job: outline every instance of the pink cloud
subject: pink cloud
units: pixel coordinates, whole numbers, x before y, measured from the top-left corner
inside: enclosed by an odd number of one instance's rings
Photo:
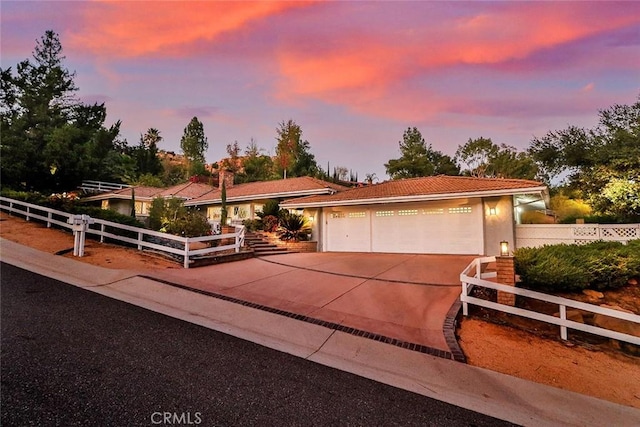
[[[493,107],[487,108],[486,93],[467,93],[458,100],[456,95],[440,95],[437,87],[406,88],[406,81],[413,79],[428,81],[434,73],[441,74],[444,70],[462,67],[508,64],[535,54],[640,23],[640,7],[630,4],[626,4],[639,13],[622,10],[605,3],[507,3],[464,17],[458,16],[420,27],[388,30],[383,38],[376,28],[369,34],[352,34],[346,29],[336,32],[333,38],[316,42],[317,46],[329,45],[332,49],[311,47],[311,42],[302,46],[290,45],[281,47],[277,57],[282,77],[276,89],[277,98],[283,100],[317,99],[330,104],[344,105],[353,111],[394,119],[427,120],[435,113],[479,110],[488,113],[509,114],[511,101],[496,102]],[[475,107],[471,105],[461,108],[461,103],[472,103],[474,99],[483,100]],[[484,81],[477,90],[486,92],[489,82]],[[566,64],[556,63],[555,68],[562,68]],[[513,103],[518,95],[512,94]]]
[[[190,44],[203,40],[212,41],[224,33],[241,29],[253,21],[284,12],[289,9],[308,6],[312,3],[257,1],[259,2],[223,2],[211,1],[167,2],[161,1],[151,4],[147,2],[109,1],[107,2],[95,2],[92,7],[84,8],[84,30],[71,33],[70,42],[74,48],[90,52],[97,56],[121,58],[135,57],[148,55],[181,57],[188,56]]]

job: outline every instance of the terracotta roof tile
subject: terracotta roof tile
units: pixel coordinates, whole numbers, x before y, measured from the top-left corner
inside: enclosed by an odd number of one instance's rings
[[[502,190],[521,190],[529,188],[539,189],[545,185],[536,181],[516,179],[480,178],[440,175],[442,176],[424,177],[387,181],[377,184],[351,189],[331,195],[322,195],[312,196],[285,201],[282,205],[291,204],[313,204],[317,203],[330,204],[344,202],[356,202],[360,200],[390,199],[412,197],[463,194],[467,193],[498,192]]]
[[[185,199],[190,200],[201,196],[214,190],[216,188],[207,184],[200,183],[196,183],[188,182],[189,183],[180,184],[163,190],[156,196],[169,197],[176,197]]]
[[[327,193],[335,191],[343,191],[348,188],[342,186],[307,176],[267,181],[261,181],[242,184],[238,184],[226,189],[226,196],[229,201],[249,200],[257,198],[293,197],[298,194],[302,196],[315,193]],[[219,202],[221,198],[221,193],[219,189],[214,189],[208,193],[189,201],[188,205],[196,205]]]

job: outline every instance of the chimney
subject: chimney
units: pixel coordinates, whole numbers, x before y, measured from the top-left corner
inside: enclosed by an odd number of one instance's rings
[[[234,174],[232,171],[221,169],[219,172],[219,188],[222,189],[222,185],[224,181],[225,185],[225,186],[227,190],[233,187],[234,181]]]

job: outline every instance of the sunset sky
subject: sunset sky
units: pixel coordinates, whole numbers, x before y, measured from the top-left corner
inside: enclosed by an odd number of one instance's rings
[[[179,152],[179,140],[193,115],[201,120],[210,145],[206,158],[210,163],[226,156],[225,146],[237,140],[244,149],[252,136],[266,153],[274,154],[277,123],[291,118],[299,124],[320,166],[346,166],[363,179],[367,173],[375,173],[380,180],[387,179],[383,163],[400,156],[398,145],[406,128],[416,126],[435,149],[451,155],[470,138],[484,137],[525,150],[532,138],[571,125],[594,127],[598,110],[617,104],[633,104],[640,93],[640,2],[364,2],[71,1],[1,1],[1,65],[4,69],[30,57],[37,39],[50,29],[60,34],[68,69],[76,71],[77,96],[86,103],[105,102],[108,113],[107,126],[120,119],[122,135],[133,146],[150,126],[159,129],[164,139],[159,148]]]

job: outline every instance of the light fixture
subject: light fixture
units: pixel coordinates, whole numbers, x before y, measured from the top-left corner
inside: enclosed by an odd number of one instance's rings
[[[314,216],[310,216],[308,217],[310,222],[313,222],[315,220]]]
[[[490,207],[489,210],[489,214],[490,216],[494,216],[497,215],[497,208],[495,207]]]
[[[509,243],[506,241],[501,241],[500,244],[500,255],[503,256],[508,256],[509,254]]]

